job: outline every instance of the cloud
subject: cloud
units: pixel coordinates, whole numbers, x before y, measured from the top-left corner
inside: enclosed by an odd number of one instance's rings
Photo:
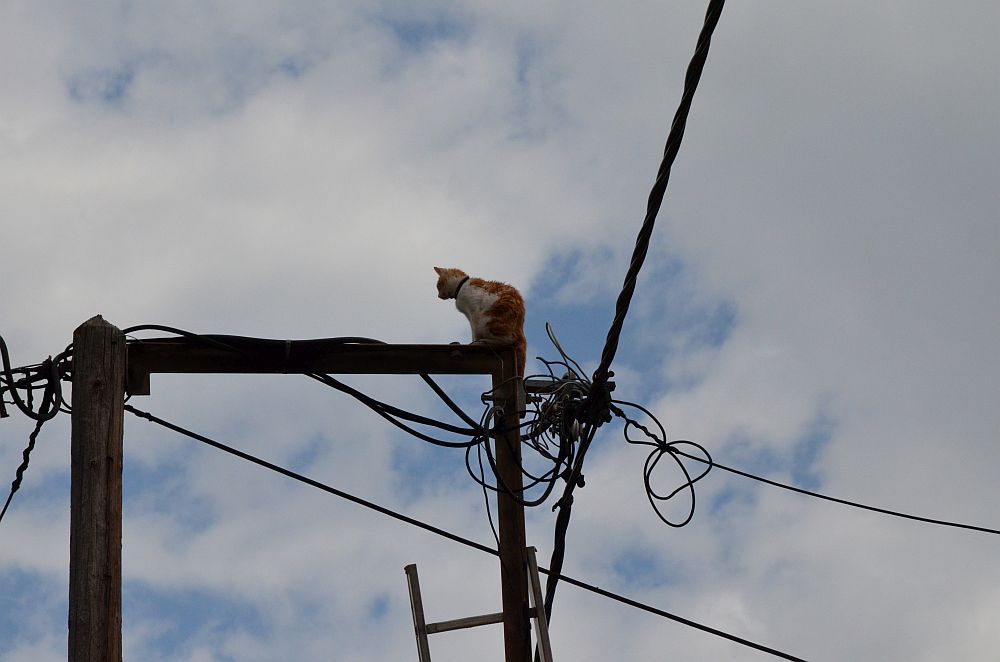
[[[531,353],[553,356],[541,326],[550,319],[566,349],[590,370],[599,355],[704,8],[700,6],[527,5],[294,2],[290,4],[13,5],[0,8],[0,214],[3,219],[3,333],[19,365],[60,351],[78,324],[98,312],[119,326],[155,321],[200,331],[294,338],[363,334],[394,342],[450,342],[468,333],[460,314],[434,297],[431,265],[450,265],[517,284],[528,297]],[[621,395],[652,407],[673,437],[703,442],[719,461],[836,495],[910,512],[990,525],[995,488],[997,281],[997,66],[993,8],[965,14],[941,5],[726,6],[614,366]],[[440,619],[496,611],[499,598],[496,561],[390,522],[130,418],[126,430],[126,656],[152,660],[346,659],[406,659],[413,647],[402,565],[418,562],[428,611]],[[992,537],[891,520],[778,491],[715,471],[698,484],[696,515],[684,530],[667,529],[652,514],[641,486],[642,451],[625,445],[612,425],[595,441],[570,530],[566,572],[809,659],[906,660],[987,659],[997,647]],[[402,436],[345,397],[293,376],[158,376],[138,406],[476,540],[491,541],[480,490],[466,475],[463,458]],[[69,417],[48,424],[0,534],[3,659],[56,659],[65,630]],[[663,653],[696,659],[761,659],[757,654],[562,586],[552,627],[557,657],[640,660]],[[433,638],[434,657],[501,659],[495,628]],[[391,402],[444,416],[416,380],[357,378],[353,382]],[[12,474],[31,426],[13,417],[0,422],[0,467]],[[552,514],[545,505],[528,514],[528,534],[544,562],[551,550]],[[442,380],[470,411],[478,411],[480,383]]]

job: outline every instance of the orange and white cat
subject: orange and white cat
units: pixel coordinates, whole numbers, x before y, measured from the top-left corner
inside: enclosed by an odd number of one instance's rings
[[[526,360],[526,340],[524,333],[525,306],[522,296],[513,286],[501,282],[472,278],[460,269],[433,267],[438,275],[437,287],[439,299],[456,299],[456,308],[466,316],[471,326],[472,340],[513,345],[517,361],[517,374],[523,377]]]

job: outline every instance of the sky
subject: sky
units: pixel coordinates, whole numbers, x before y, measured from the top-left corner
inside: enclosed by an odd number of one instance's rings
[[[550,321],[565,349],[590,371],[596,366],[703,16],[703,2],[164,2],[8,2],[0,4],[0,330],[18,366],[62,351],[77,326],[97,313],[119,327],[156,322],[199,332],[297,339],[361,335],[399,343],[468,342],[468,325],[452,304],[436,299],[434,265],[513,283],[526,296],[529,356],[556,357],[543,328]],[[672,437],[698,441],[722,463],[826,494],[919,515],[997,528],[1000,356],[997,352],[1000,210],[1000,5],[983,2],[730,2],[723,12],[613,368],[620,396],[651,408]],[[199,662],[332,659],[359,662],[416,659],[403,566],[416,562],[430,621],[498,611],[499,571],[495,559],[397,523],[129,416],[125,428],[123,559],[124,659]],[[907,521],[812,499],[715,471],[697,485],[697,511],[684,529],[665,527],[650,509],[641,484],[645,453],[624,443],[620,425],[608,425],[593,442],[570,526],[564,572],[685,617],[809,660],[908,661],[995,660],[1000,646],[1000,540],[994,535]],[[151,394],[133,405],[486,545],[493,541],[481,492],[465,472],[462,456],[401,434],[351,399],[296,376],[153,375]],[[63,415],[44,427],[21,489],[0,527],[0,661],[65,660],[68,567],[69,419]],[[562,585],[550,628],[555,659],[757,661],[771,656]],[[503,660],[500,629],[493,627],[432,636],[434,660]],[[399,406],[444,416],[429,390],[408,376],[345,380]],[[0,480],[12,480],[32,425],[14,414],[0,422]],[[547,565],[555,519],[548,503],[528,512],[527,537]],[[479,413],[482,378],[446,378],[441,381],[470,412]]]

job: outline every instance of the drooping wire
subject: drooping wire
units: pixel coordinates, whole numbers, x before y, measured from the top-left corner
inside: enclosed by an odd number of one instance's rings
[[[501,491],[513,497],[518,503],[530,507],[544,502],[555,487],[565,464],[573,457],[572,443],[562,443],[562,435],[556,431],[565,427],[569,414],[558,405],[558,401],[565,400],[565,392],[560,391],[548,398],[537,399],[524,414],[526,420],[517,426],[518,437],[526,449],[535,451],[536,458],[549,465],[536,475],[526,468],[532,462],[530,457],[521,469],[526,482],[518,489],[512,489],[496,478],[496,464],[492,438],[503,439],[497,443],[512,444],[508,431],[500,424],[499,409],[489,404],[478,422],[454,402],[440,386],[426,374],[420,376],[444,404],[463,421],[464,425],[454,425],[380,401],[330,375],[318,373],[305,373],[309,378],[352,397],[390,423],[408,434],[433,445],[466,450],[466,466],[470,476],[487,491]],[[263,351],[285,345],[280,341],[258,339],[239,336],[204,335],[165,325],[146,324],[127,328],[123,332],[131,334],[141,331],[160,331],[183,337],[189,341],[257,357]],[[473,467],[470,454],[475,448],[478,462],[485,453],[495,480],[486,480],[485,471],[477,472]],[[496,401],[498,393],[512,385],[504,381],[482,395],[483,402]],[[430,427],[458,436],[460,439],[446,439],[430,435],[418,429],[413,425]],[[344,343],[384,343],[370,338],[351,337],[327,339]],[[163,339],[132,339],[132,343],[159,342]],[[538,485],[541,492],[532,498],[526,494]],[[586,390],[578,388],[573,394],[579,398]],[[567,366],[573,361],[560,350]],[[551,335],[556,346],[559,342]],[[287,362],[287,354],[281,359]]]
[[[544,470],[539,476],[527,471],[523,472],[528,484],[515,491],[502,483],[495,485],[473,469],[469,454],[475,448],[478,454],[485,453],[495,476],[496,468],[491,438],[504,438],[502,443],[511,444],[506,431],[499,423],[499,417],[489,416],[490,406],[478,422],[455,403],[439,385],[427,375],[420,376],[444,404],[464,422],[463,427],[414,413],[378,400],[327,374],[305,373],[309,378],[348,395],[365,405],[394,426],[423,441],[440,447],[466,449],[466,465],[470,475],[485,489],[494,491],[499,490],[511,495],[522,505],[537,505],[547,498],[559,476],[559,463],[572,455],[572,451],[564,444],[555,443],[560,455],[553,455],[547,451],[552,445],[551,435],[541,422],[553,418],[542,412],[537,402],[526,415],[526,420],[517,426],[519,439],[536,452],[543,461],[555,463],[555,467]],[[269,348],[273,351],[276,345],[285,346],[281,341],[259,339],[236,336],[204,335],[165,325],[146,324],[124,329],[125,333],[133,334],[139,331],[159,331],[181,336],[189,341],[254,356]],[[460,437],[453,440],[430,435],[416,428],[413,424],[434,428]],[[328,339],[344,343],[384,343],[370,338],[351,337]],[[510,385],[504,382],[483,394],[483,401],[495,400],[498,392]],[[524,495],[537,485],[543,485],[541,496],[530,498]],[[163,341],[159,339],[143,340],[133,339],[134,343]]]
[[[430,436],[402,422],[406,421],[432,427],[465,437],[475,437],[485,432],[475,427],[475,422],[457,406],[437,384],[427,375],[420,376],[451,410],[459,414],[471,426],[461,427],[416,414],[380,401],[327,374],[307,372],[302,374],[320,383],[351,396],[402,430],[426,442],[445,447],[462,448],[477,443],[473,440],[451,441]],[[126,334],[149,330],[160,331],[175,334],[194,342],[216,347],[250,356],[258,357],[263,348],[281,344],[281,341],[236,336],[210,335],[199,334],[174,327],[154,324],[145,324],[124,329]],[[342,337],[325,339],[346,344],[385,344],[381,341],[360,337]],[[132,342],[157,342],[159,338],[145,341],[137,340]]]
[[[672,527],[679,528],[689,523],[693,517],[696,506],[696,495],[693,485],[706,476],[715,464],[710,454],[702,445],[686,440],[666,441],[666,432],[659,420],[647,409],[639,404],[615,399],[612,404],[612,413],[625,421],[624,436],[627,443],[653,447],[644,464],[643,477],[646,494],[651,506],[660,520]],[[652,484],[652,475],[663,456],[669,456],[686,479],[681,484],[668,494],[659,494]],[[658,505],[671,499],[684,490],[688,491],[690,498],[688,513],[681,521],[674,521],[665,516]],[[639,410],[653,421],[659,431],[658,435],[641,423],[625,414],[621,406],[631,407]],[[693,478],[679,456],[682,455],[705,463],[705,468]],[[690,446],[698,451],[699,456],[682,453],[677,448],[681,446]],[[640,431],[645,435],[646,439],[633,439],[628,432],[633,428]]]

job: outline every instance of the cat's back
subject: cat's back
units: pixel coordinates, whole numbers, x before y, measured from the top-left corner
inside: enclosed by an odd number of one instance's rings
[[[505,309],[519,310],[522,317],[524,313],[524,304],[522,296],[514,286],[502,282],[475,278],[470,280],[469,285],[481,292],[484,300],[488,301],[491,307],[501,306]]]
[[[469,282],[488,299],[488,304],[482,311],[485,317],[489,328],[489,335],[500,338],[514,339],[523,337],[523,327],[525,316],[525,305],[522,297],[516,288],[503,282],[475,279]]]

